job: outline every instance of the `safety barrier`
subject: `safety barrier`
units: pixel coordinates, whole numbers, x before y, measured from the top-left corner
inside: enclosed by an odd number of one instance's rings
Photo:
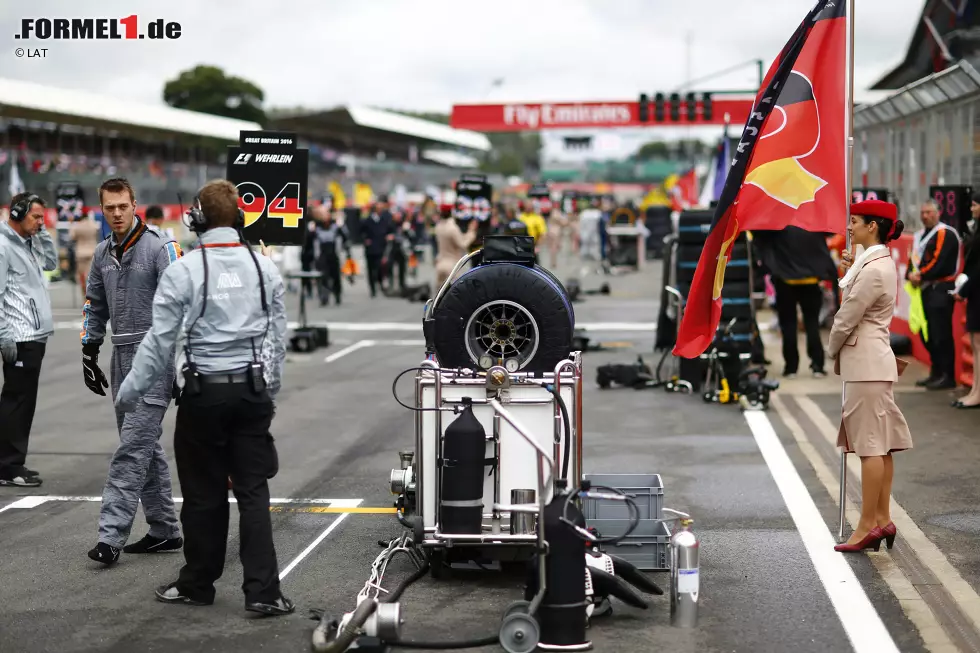
[[[905,283],[904,277],[909,261],[913,239],[911,235],[905,235],[890,244],[892,256],[898,267],[898,293],[894,315],[891,325],[891,332],[911,337],[914,358],[929,365],[930,357],[920,337],[912,334],[909,325],[909,314],[910,298],[904,287]],[[972,385],[973,367],[974,363],[969,338],[965,328],[965,303],[957,302],[954,312],[953,334],[956,345],[956,376],[961,385]]]

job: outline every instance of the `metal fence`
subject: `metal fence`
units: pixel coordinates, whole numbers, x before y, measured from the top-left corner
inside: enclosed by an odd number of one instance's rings
[[[20,175],[25,186],[53,206],[55,191],[61,182],[72,181],[81,184],[87,202],[94,205],[98,196],[98,188],[105,179],[115,176],[124,176],[133,184],[141,204],[177,204],[180,197],[186,204],[206,181],[226,176],[226,166],[218,164],[190,163],[161,164],[150,171],[146,166],[117,167],[81,171],[52,169],[44,172],[25,171]],[[340,171],[320,171],[311,165],[308,187],[312,194],[317,197],[326,191],[331,182],[337,182],[350,195],[355,183],[368,183],[376,193],[391,193],[400,185],[410,191],[422,191],[430,187],[449,188],[465,170],[433,165],[393,162],[383,165],[370,162],[360,162],[353,175]],[[11,198],[6,183],[0,185],[0,204],[8,204]],[[502,188],[505,184],[504,178],[498,175],[491,175],[491,182]]]
[[[897,91],[886,99],[877,103],[858,107],[854,114],[854,152],[853,183],[855,187],[886,188],[892,192],[904,222],[912,229],[920,228],[919,205],[928,198],[929,185],[965,184],[980,187],[980,73],[965,60],[943,71],[917,81]]]

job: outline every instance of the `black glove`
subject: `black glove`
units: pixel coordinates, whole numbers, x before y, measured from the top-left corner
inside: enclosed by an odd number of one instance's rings
[[[82,350],[82,361],[84,378],[86,386],[94,393],[102,396],[106,396],[104,388],[108,388],[108,383],[103,373],[97,364],[99,349],[99,345],[83,345]]]
[[[181,390],[175,379],[172,386],[172,396],[175,406],[180,405]]]

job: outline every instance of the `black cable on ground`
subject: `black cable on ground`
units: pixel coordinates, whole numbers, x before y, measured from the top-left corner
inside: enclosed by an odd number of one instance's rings
[[[426,559],[420,568],[410,576],[403,581],[393,590],[387,594],[383,598],[378,601],[381,603],[392,603],[397,602],[400,597],[409,586],[422,578],[428,571],[430,567],[430,563]]]
[[[494,645],[499,643],[499,635],[491,635],[480,639],[466,640],[458,642],[435,642],[413,641],[386,641],[385,643],[396,648],[441,650],[447,650],[468,649]]]
[[[495,634],[484,638],[454,642],[430,642],[409,640],[405,641],[384,641],[388,646],[412,649],[449,650],[476,648],[497,644],[500,636]],[[427,559],[419,569],[403,581],[393,590],[380,599],[379,603],[396,603],[407,588],[425,576],[431,566]]]

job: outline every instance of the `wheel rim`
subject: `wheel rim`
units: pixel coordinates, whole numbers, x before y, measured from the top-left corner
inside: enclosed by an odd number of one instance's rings
[[[480,365],[481,358],[488,355],[496,365],[499,361],[517,360],[519,369],[523,369],[533,358],[539,346],[539,329],[536,321],[523,306],[508,300],[496,300],[482,305],[472,313],[466,325],[465,334],[465,341],[467,352],[473,363]]]
[[[530,653],[536,650],[540,635],[537,623],[533,618],[525,614],[515,613],[506,617],[502,624],[499,634],[500,644],[508,653]]]

